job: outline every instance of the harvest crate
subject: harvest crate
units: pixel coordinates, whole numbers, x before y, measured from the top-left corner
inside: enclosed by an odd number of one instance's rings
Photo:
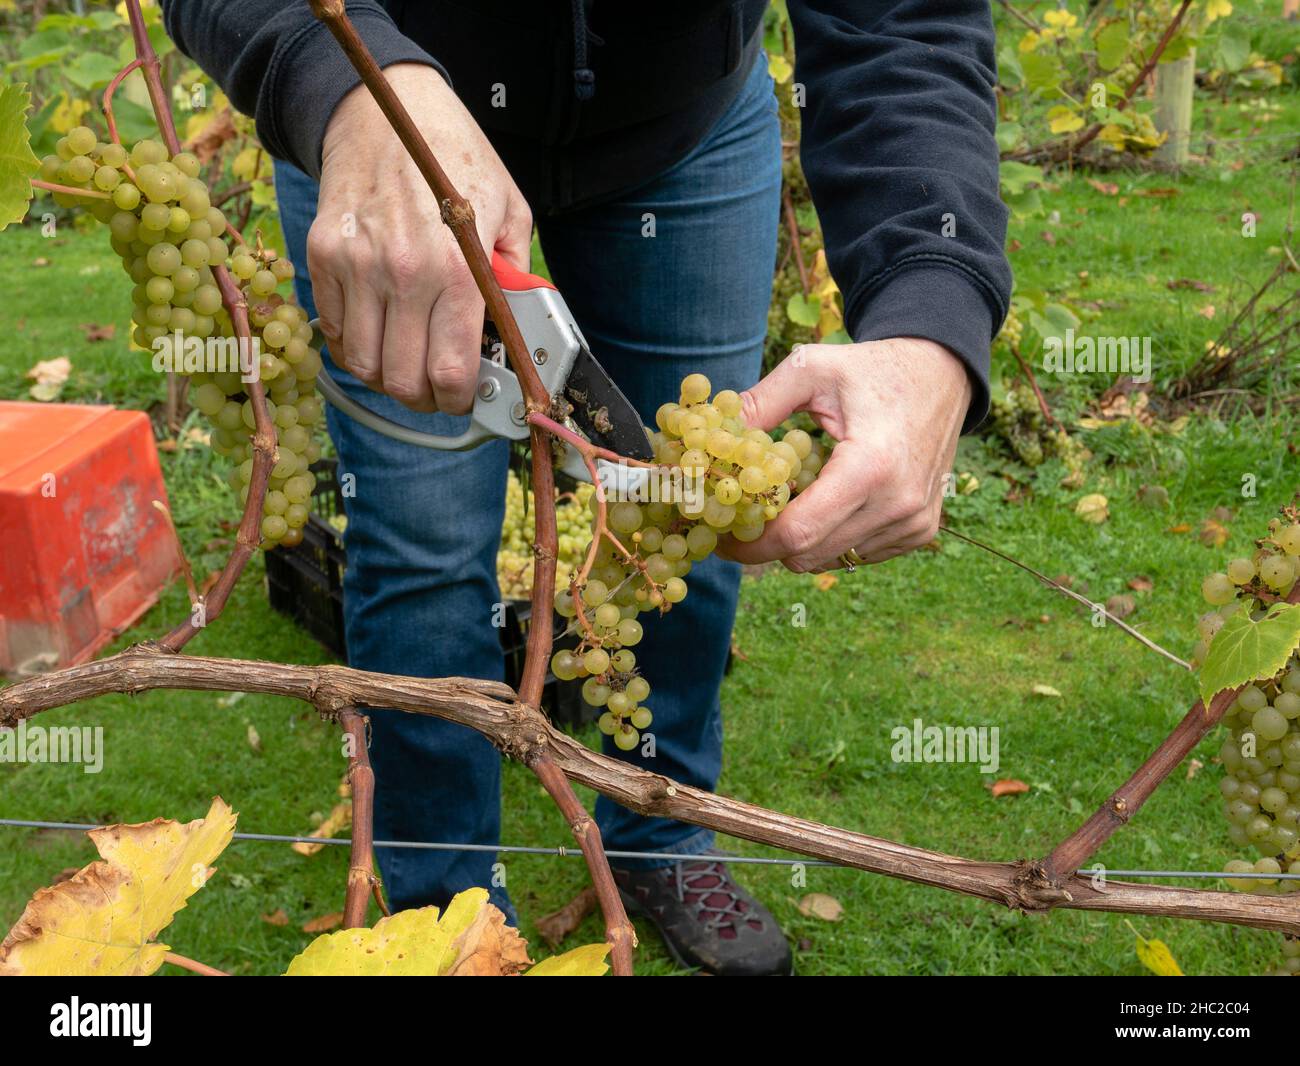
[[[316,478],[311,511],[300,544],[292,548],[280,547],[266,553],[266,568],[269,602],[274,609],[294,619],[333,654],[346,661],[347,657],[343,615],[343,575],[347,563],[342,534],[328,520],[344,513],[343,500],[337,476],[337,459],[325,457],[310,466]],[[500,631],[506,683],[517,688],[522,672],[532,604],[525,600],[507,601],[505,624]],[[595,718],[597,712],[581,701],[579,681],[560,682],[548,670],[543,703],[554,722],[575,725]],[[557,627],[565,620],[556,618]]]
[[[95,405],[0,402],[0,625],[0,671],[26,674],[86,661],[151,607],[180,565],[179,550],[169,522],[155,504],[168,505],[152,430],[146,414]]]

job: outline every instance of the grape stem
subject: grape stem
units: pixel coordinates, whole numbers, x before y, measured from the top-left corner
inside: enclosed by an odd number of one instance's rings
[[[177,652],[204,627],[219,617],[246,564],[260,544],[264,499],[272,467],[277,459],[277,434],[267,406],[265,386],[258,377],[244,385],[254,416],[252,471],[247,498],[236,538],[236,545],[209,594],[205,597],[201,611],[194,611],[160,642],[167,650]],[[252,350],[246,295],[234,282],[225,266],[218,264],[211,267],[242,352]]]
[[[638,460],[595,445],[567,427],[541,412],[534,411],[527,414],[527,421],[533,426],[542,428],[553,436],[573,446],[583,457],[593,478],[593,484],[600,484],[594,464],[595,459],[603,459],[609,462],[653,470],[662,470],[662,465],[654,462]]]
[[[32,186],[37,187],[55,193],[88,198],[101,199],[111,199],[111,194],[101,190],[84,189],[45,181],[41,179],[31,179]]]
[[[344,52],[427,183],[440,205],[442,221],[451,229],[504,346],[512,368],[521,385],[527,413],[548,411],[552,403],[478,236],[473,207],[453,185],[347,15],[343,0],[309,0],[314,16],[325,24]],[[518,697],[524,707],[539,710],[550,659],[554,628],[554,602],[558,543],[554,473],[550,438],[542,425],[530,425],[530,444],[535,526],[531,618]],[[613,972],[620,977],[632,974],[632,950],[636,940],[606,858],[597,826],[583,811],[566,777],[544,761],[528,763],[565,815],[581,847],[605,918]]]
[[[121,147],[121,141],[117,130],[115,118],[112,106],[112,98],[119,85],[134,71],[141,68],[143,64],[140,58],[136,58],[119,71],[106,87],[102,95],[101,108],[105,118],[110,140]],[[130,171],[128,162],[123,168],[132,182],[136,181],[134,174]]]
[[[375,779],[368,752],[368,719],[351,708],[338,713],[339,723],[349,738],[349,766],[347,777],[350,786],[353,821],[350,849],[350,861],[345,896],[343,928],[365,928],[369,900],[373,895],[382,913],[389,914],[378,878],[374,875],[373,842],[373,820]]]
[[[649,589],[659,592],[659,586],[649,574],[644,560],[627,549],[609,528],[606,495],[592,454],[601,450],[573,434],[585,447],[582,451],[584,462],[591,477],[597,504],[596,524],[582,567],[570,580],[570,592],[575,608],[575,618],[583,635],[583,640],[599,648],[602,642],[586,618],[580,593],[586,584],[599,549],[601,539],[606,538],[623,557],[625,562],[635,567],[644,578]],[[533,424],[550,431],[545,422],[558,429],[565,428],[542,415],[541,420]]]
[[[181,150],[166,92],[161,79],[161,64],[149,38],[146,24],[141,11],[139,0],[125,0],[137,58],[135,62],[142,71],[158,127],[170,156],[178,154]]]
[[[164,954],[164,961],[199,975],[206,976],[220,976],[227,977],[232,975],[224,971],[170,951]]]

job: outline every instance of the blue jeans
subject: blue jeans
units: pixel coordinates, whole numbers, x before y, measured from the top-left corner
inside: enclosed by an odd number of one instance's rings
[[[676,398],[680,380],[689,372],[704,371],[716,388],[746,389],[759,376],[776,248],[781,164],[776,105],[765,64],[759,62],[731,108],[697,147],[672,168],[619,199],[537,223],[547,265],[596,355],[651,425],[657,405]],[[345,620],[350,663],[364,670],[429,677],[454,675],[500,680],[504,668],[491,606],[500,598],[494,569],[504,508],[507,445],[497,440],[465,453],[427,451],[383,437],[330,408],[327,422],[344,472],[355,475],[355,496],[347,500]],[[698,788],[713,789],[721,769],[722,727],[719,695],[739,587],[739,567],[712,557],[691,571],[688,598],[664,618],[650,620],[636,656],[653,688],[655,757],[619,753],[605,737],[605,752]],[[372,713],[376,839],[493,844],[500,833],[500,757],[490,744],[467,727],[380,709]],[[457,891],[491,882],[493,853],[378,849],[378,861],[395,908],[443,904]],[[607,848],[626,850],[699,853],[712,849],[713,834],[679,822],[643,817],[600,797],[595,812]],[[315,314],[304,249],[318,194],[315,183],[297,169],[277,162],[275,178],[288,252],[296,267],[299,302]],[[465,418],[413,413],[327,362],[331,373],[361,402],[393,419],[434,433],[460,433]]]

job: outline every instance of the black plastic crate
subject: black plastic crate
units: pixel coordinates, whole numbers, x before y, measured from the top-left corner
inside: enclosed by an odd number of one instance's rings
[[[273,548],[265,557],[269,602],[274,609],[292,618],[337,657],[347,660],[343,615],[342,575],[346,567],[346,555],[341,534],[326,519],[343,513],[342,497],[337,478],[336,459],[320,459],[309,467],[316,477],[311,510],[299,546]]]
[[[338,658],[347,660],[343,613],[342,582],[347,560],[342,535],[327,519],[345,513],[335,458],[323,458],[310,466],[316,478],[311,511],[299,546],[277,548],[266,553],[267,588],[272,608],[292,618]],[[525,601],[506,601],[506,613],[500,636],[507,684],[517,688],[522,675],[532,605]],[[548,670],[543,699],[544,708],[555,722],[576,726],[594,719],[598,712],[581,700],[581,682],[557,680]],[[556,643],[556,648],[576,645],[576,635]],[[557,633],[566,621],[556,616]]]

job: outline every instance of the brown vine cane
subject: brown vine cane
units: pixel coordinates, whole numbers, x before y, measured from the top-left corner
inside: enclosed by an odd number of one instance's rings
[[[392,707],[407,713],[431,715],[476,729],[512,759],[534,766],[543,758],[568,777],[641,814],[675,819],[743,839],[867,871],[964,894],[1025,912],[1044,913],[1057,908],[1200,919],[1300,935],[1300,899],[1107,881],[1071,874],[1050,878],[1041,861],[985,862],[913,847],[788,815],[687,786],[593,751],[559,731],[504,684],[463,678],[422,679],[374,673],[333,665],[315,667],[166,654],[159,646],[144,644],[102,660],[22,681],[0,692],[0,726],[14,726],[20,718],[111,692],[137,693],[159,689],[253,692],[286,696],[310,703],[326,718],[364,707]]]
[[[510,364],[521,384],[527,410],[532,414],[549,410],[552,401],[543,386],[477,233],[473,207],[455,188],[345,13],[343,0],[310,0],[314,15],[324,22],[347,56],[440,204],[442,220],[452,231],[506,349]],[[539,426],[530,426],[531,466],[535,505],[534,568],[529,635],[519,693],[523,704],[539,708],[553,640],[553,601],[558,550],[553,463],[549,436]],[[596,824],[585,812],[564,775],[554,771],[544,753],[527,762],[570,823],[585,858],[604,914],[614,974],[621,976],[632,975],[631,955],[637,939],[613,879]]]

